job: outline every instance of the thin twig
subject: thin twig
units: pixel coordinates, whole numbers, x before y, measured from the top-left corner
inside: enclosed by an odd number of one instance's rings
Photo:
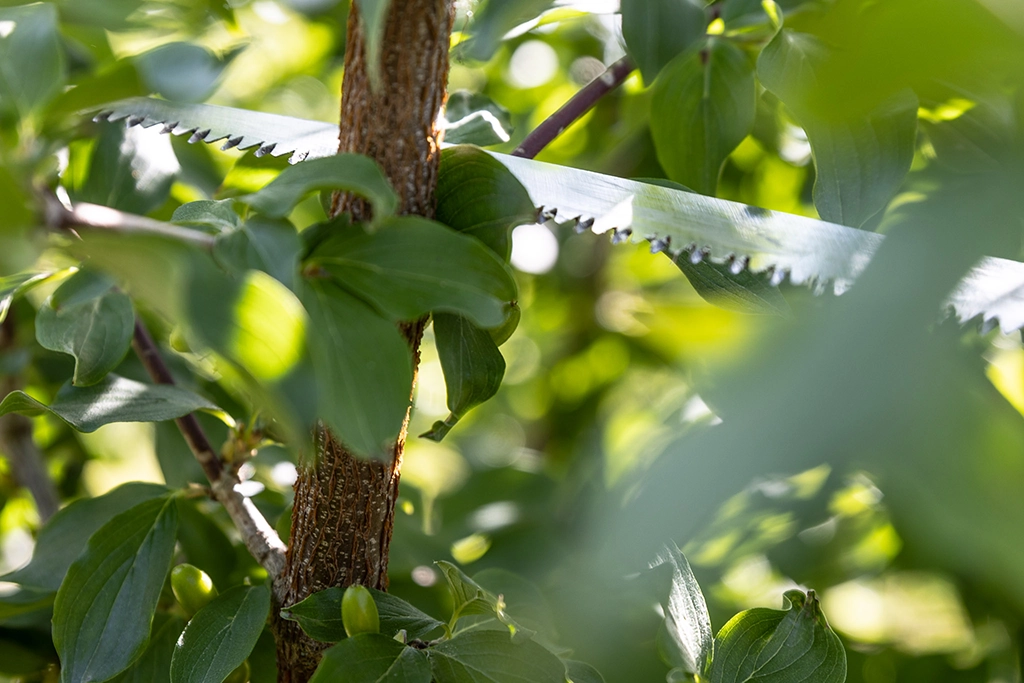
[[[623,83],[635,68],[629,57],[624,57],[611,66],[600,76],[577,92],[568,102],[531,132],[515,150],[511,155],[532,159],[551,142],[598,103],[603,97]]]
[[[212,249],[215,241],[213,236],[202,232],[155,220],[142,216],[123,212],[103,206],[86,203],[78,203],[72,208],[65,207],[55,196],[46,195],[46,208],[47,224],[54,229],[70,229],[87,228],[100,229],[125,234],[143,234],[164,237],[196,246],[206,250]]]
[[[267,570],[271,577],[276,577],[284,568],[286,547],[276,532],[251,501],[236,490],[240,480],[233,468],[226,468],[193,413],[176,420],[178,427],[209,481],[213,496],[226,510],[241,534],[242,539],[252,556]],[[154,382],[173,385],[174,380],[153,339],[141,320],[137,319],[132,344],[136,353]]]

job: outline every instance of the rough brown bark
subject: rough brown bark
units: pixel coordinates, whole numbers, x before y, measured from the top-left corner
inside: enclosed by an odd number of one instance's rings
[[[367,73],[362,32],[355,7],[349,20],[341,112],[340,152],[360,152],[377,160],[399,194],[402,213],[433,216],[434,194],[440,157],[436,120],[446,94],[449,43],[454,15],[454,0],[392,0],[381,55],[381,88],[372,90]],[[356,583],[383,589],[387,587],[387,565],[406,431],[404,425],[390,463],[359,460],[325,429],[318,430],[316,463],[301,470],[295,488],[291,537],[285,570],[274,585],[277,607],[289,606],[322,589]],[[294,623],[277,619],[274,624],[280,683],[299,683],[309,680],[326,645],[309,639]],[[367,218],[368,206],[356,197],[336,195],[332,212],[350,212],[357,219]],[[415,368],[424,320],[402,325],[413,352]]]

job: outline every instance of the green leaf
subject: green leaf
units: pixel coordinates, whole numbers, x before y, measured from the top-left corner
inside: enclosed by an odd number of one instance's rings
[[[0,122],[7,118],[26,117],[38,111],[63,89],[66,79],[66,66],[61,48],[57,12],[51,3],[35,3],[14,7],[0,8],[0,26],[4,27],[0,34],[0,93]]]
[[[105,681],[126,669],[144,652],[149,637],[156,606],[172,560],[177,522],[176,506],[172,497],[165,496],[138,505],[112,519],[90,538],[85,551],[71,566],[56,596],[53,621],[53,641],[61,660],[61,681],[65,683],[83,683]]]
[[[135,314],[129,297],[116,289],[108,278],[90,270],[81,270],[64,282],[38,310],[35,325],[37,339],[43,348],[68,354],[75,358],[75,368],[71,383],[76,386],[89,386],[99,382],[120,363],[129,350],[134,330]]]
[[[171,660],[170,675],[172,683],[204,683],[208,681],[221,681],[248,657],[260,636],[270,610],[271,594],[268,584],[255,586],[237,586],[225,592],[200,610],[189,622],[179,640]]]
[[[514,641],[519,642],[532,638],[535,632],[521,626],[505,612],[505,602],[503,597],[488,591],[454,565],[445,561],[434,562],[440,568],[446,579],[453,601],[453,614],[449,624],[455,624],[462,616],[477,615],[494,616],[507,627]]]
[[[249,270],[262,270],[286,286],[294,287],[301,244],[298,234],[292,224],[282,220],[270,220],[254,217],[238,228],[219,234],[214,246],[214,258],[237,275]]]
[[[323,243],[310,258],[310,262],[320,266],[342,285],[392,319],[398,321],[414,320],[431,312],[438,311],[464,314],[483,327],[499,326],[508,317],[505,304],[517,298],[516,286],[510,269],[480,242],[427,219],[410,216],[390,219],[376,233],[370,234],[355,230],[345,232]]]
[[[231,51],[220,57],[200,45],[183,42],[171,42],[136,56],[133,60],[150,91],[158,93],[167,99],[180,102],[201,102],[209,97],[216,90],[225,69],[239,52]]]
[[[518,643],[512,642],[508,635],[500,631],[474,631],[461,634],[428,650],[428,654],[436,683],[565,683],[566,669],[561,660],[536,642],[526,639]]]
[[[311,160],[285,169],[272,181],[258,192],[237,198],[270,218],[282,218],[288,215],[304,196],[314,191],[327,190],[343,190],[356,193],[366,198],[372,206],[375,221],[379,221],[395,212],[398,205],[398,198],[378,165],[368,157],[357,154],[338,154],[334,156]]]
[[[648,84],[653,83],[661,70],[677,56],[685,51],[705,35],[708,19],[704,3],[700,0],[622,0],[621,7],[623,37],[626,43],[627,50]]]
[[[176,644],[185,627],[186,623],[181,617],[167,614],[162,623],[155,623],[153,635],[144,653],[130,668],[114,679],[111,683],[170,683],[170,666]]]
[[[365,62],[367,74],[373,91],[379,90],[381,83],[381,76],[380,72],[383,41],[391,0],[355,0],[361,22],[365,47]]]
[[[866,111],[839,109],[824,100],[823,81],[826,77],[818,71],[828,55],[828,49],[814,36],[782,28],[763,50],[758,60],[757,71],[760,81],[785,104],[804,128],[811,146],[817,176],[814,188],[815,205],[822,218],[853,227],[861,227],[882,210],[899,189],[913,159],[917,133],[917,97],[909,90],[899,92]]]
[[[294,621],[312,638],[325,642],[338,642],[345,639],[346,635],[341,616],[341,601],[345,589],[338,587],[333,587],[313,594],[302,601],[281,611],[282,618]],[[380,633],[390,637],[404,629],[410,639],[424,637],[444,624],[440,621],[426,614],[404,600],[383,591],[369,589],[377,605],[380,621]]]
[[[218,411],[216,406],[200,396],[177,386],[145,384],[114,375],[109,373],[100,383],[87,387],[76,387],[68,383],[59,390],[52,403],[47,406],[21,391],[11,392],[0,404],[0,416],[13,412],[33,416],[48,411],[80,432],[91,432],[106,424],[117,422],[151,422],[175,419],[197,410]]]
[[[166,487],[155,484],[132,482],[120,486],[101,496],[76,500],[56,513],[39,532],[31,561],[23,567],[0,577],[0,581],[8,581],[44,591],[57,592],[69,567],[85,548],[90,537],[112,517],[141,503],[166,494]]]
[[[661,73],[654,85],[651,109],[651,129],[660,163],[670,178],[706,195],[715,195],[722,167],[727,157],[752,130],[756,111],[756,92],[753,67],[745,53],[728,40],[720,38],[708,38],[706,43],[697,45],[673,60]]]
[[[49,272],[24,272],[0,278],[0,323],[4,322],[14,300],[21,296],[36,286],[45,282],[63,272],[59,271],[57,273]]]
[[[652,568],[664,565],[671,567],[672,573],[671,587],[665,607],[665,625],[686,670],[693,675],[704,672],[713,650],[713,638],[710,618],[703,594],[683,553],[674,544],[666,547],[651,565]]]
[[[584,662],[573,660],[563,660],[566,668],[566,678],[572,683],[605,683],[603,676],[592,666]]]
[[[431,666],[426,654],[422,651],[407,646],[387,636],[376,634],[361,634],[345,640],[326,651],[310,683],[431,683]]]
[[[100,135],[89,161],[82,185],[68,188],[71,197],[78,202],[87,202],[106,206],[130,213],[145,214],[157,208],[166,201],[180,168],[167,137],[155,135],[138,127],[126,128],[122,125],[105,124],[100,127]]]
[[[469,410],[493,397],[500,388],[506,365],[503,357],[490,333],[476,326],[466,318],[456,315],[437,313],[433,318],[436,345],[447,387],[447,404],[451,414],[443,421],[435,422],[430,432],[422,436],[440,442],[451,429]]]
[[[201,200],[183,204],[175,210],[171,218],[172,222],[185,226],[210,228],[220,233],[229,231],[239,227],[241,223],[241,219],[232,207],[233,200]]]
[[[6,592],[0,599],[0,626],[14,628],[44,628],[51,621],[52,607],[55,595],[53,591],[22,587],[12,592]]]
[[[517,225],[534,222],[537,217],[536,207],[526,190],[508,170],[490,154],[471,146],[460,146],[443,150],[436,194],[437,206],[435,219],[458,231],[477,238],[489,247],[506,263],[511,253],[511,229]]]
[[[843,683],[846,679],[846,654],[839,637],[831,630],[813,593],[794,590],[785,594],[786,609],[782,611],[763,608],[752,609],[740,613],[726,624],[715,639],[715,653],[707,677],[716,683],[795,683],[812,680],[816,683]]]
[[[484,6],[476,11],[470,28],[471,39],[466,45],[466,56],[471,60],[486,61],[491,59],[505,35],[519,26],[536,18],[548,9],[554,4],[554,0],[488,0]]]
[[[514,129],[510,112],[485,95],[464,90],[459,90],[450,94],[446,104],[444,120],[444,142],[451,145],[471,145],[488,146],[508,142]]]
[[[335,284],[322,280],[310,282],[303,292],[303,300],[310,317],[309,342],[317,380],[321,416],[346,445],[361,455],[384,458],[390,453],[408,409],[412,383],[412,363],[409,347],[394,325]]]

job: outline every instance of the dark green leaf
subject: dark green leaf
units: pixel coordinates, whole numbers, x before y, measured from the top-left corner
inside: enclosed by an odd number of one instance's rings
[[[652,568],[664,565],[671,567],[672,573],[671,587],[665,605],[665,625],[673,643],[676,647],[685,669],[692,674],[702,673],[711,657],[713,649],[712,628],[704,596],[683,553],[674,544],[666,547],[652,564]]]
[[[446,104],[444,130],[444,142],[453,145],[471,145],[488,146],[508,142],[513,131],[512,119],[509,111],[486,96],[478,93],[461,90],[450,94]]]
[[[479,241],[458,233],[438,223],[414,216],[390,219],[377,232],[370,234],[354,230],[343,233],[322,244],[309,259],[335,277],[339,283],[395,321],[414,320],[431,312],[438,311],[464,314],[483,327],[499,326],[508,317],[505,304],[518,298],[511,270]]]
[[[358,9],[363,31],[363,36],[365,43],[365,60],[367,75],[374,90],[378,90],[381,84],[380,74],[381,58],[384,35],[391,0],[354,0]]]
[[[335,284],[322,280],[312,282],[303,291],[303,299],[310,318],[309,342],[317,379],[320,409],[323,418],[348,447],[365,456],[385,457],[390,453],[408,409],[412,382],[411,351],[395,326]],[[373,396],[373,401],[366,401],[367,396]]]
[[[397,196],[377,164],[367,157],[357,154],[339,154],[334,156],[310,160],[285,169],[269,184],[257,192],[238,198],[256,210],[272,218],[282,218],[288,215],[304,196],[314,191],[325,190],[344,190],[356,193],[366,198],[373,207],[374,219],[378,221],[394,213],[398,202]]]
[[[241,219],[232,207],[233,200],[201,200],[184,204],[176,209],[173,214],[171,220],[180,225],[212,228],[217,232],[225,232],[238,228],[241,223]]]
[[[514,226],[536,221],[537,210],[528,193],[514,176],[494,157],[472,146],[458,146],[443,151],[436,194],[437,201],[436,220],[454,229],[477,238],[489,247],[507,263],[511,250],[510,232]]]
[[[472,60],[487,61],[492,57],[504,36],[513,29],[536,18],[552,6],[555,0],[489,0],[486,4],[476,12],[472,25],[470,26],[471,40],[466,46],[466,56]]]
[[[805,594],[800,591],[790,591],[785,594],[787,609],[782,611],[760,608],[744,611],[728,622],[715,638],[715,653],[707,677],[716,683],[795,683],[812,680],[816,683],[843,683],[846,679],[846,654],[838,637],[830,628],[813,593]]]
[[[537,643],[528,639],[515,644],[506,633],[499,631],[477,631],[461,634],[428,650],[435,681],[439,683],[565,683],[566,669],[561,660]]]
[[[564,660],[566,671],[566,678],[573,683],[605,683],[603,676],[592,666],[586,663],[574,660]]]
[[[707,43],[699,44],[674,59],[661,73],[654,85],[651,109],[651,129],[660,162],[670,178],[706,195],[715,195],[723,164],[727,157],[752,129],[756,110],[756,95],[753,67],[745,53],[728,40],[720,38],[708,38]]]
[[[703,0],[622,0],[621,6],[623,35],[628,52],[642,73],[647,84],[653,83],[662,69],[676,57],[704,36],[708,23],[708,18]]]
[[[260,636],[270,610],[271,594],[269,586],[264,584],[256,586],[237,586],[222,594],[200,610],[189,622],[179,640],[171,661],[170,676],[173,683],[204,683],[208,681],[221,681],[248,657]]]
[[[817,37],[782,28],[765,48],[758,59],[757,70],[759,80],[785,104],[804,128],[811,146],[817,175],[814,190],[815,205],[823,219],[860,228],[884,208],[900,187],[913,159],[917,132],[917,97],[909,90],[899,92],[866,111],[839,109],[822,99],[825,95],[820,83],[828,77],[819,71],[829,51]]]
[[[178,616],[166,615],[162,622],[155,623],[152,637],[143,655],[126,671],[113,680],[112,683],[170,683],[170,665],[175,646],[185,627],[186,622]]]
[[[21,6],[0,8],[0,26],[5,27],[0,33],[0,62],[4,67],[0,72],[0,120],[17,116],[26,117],[40,109],[63,89],[66,77],[66,69],[60,43],[57,12],[51,3],[35,3]]]
[[[165,494],[168,490],[161,485],[137,482],[122,485],[103,495],[92,498],[84,498],[73,502],[55,514],[39,532],[31,561],[25,566],[1,577],[1,581],[9,581],[45,591],[57,591],[69,567],[85,548],[90,537],[113,516],[144,502]]]
[[[326,652],[310,683],[431,683],[431,667],[426,655],[423,651],[412,648],[389,637],[378,634],[361,634],[343,641]]]
[[[139,71],[150,91],[157,93],[170,100],[182,102],[202,102],[212,94],[219,83],[224,70],[236,55],[237,51],[219,57],[203,47],[192,43],[172,42],[148,51],[134,58]]]
[[[687,253],[683,252],[673,261],[685,275],[699,295],[710,303],[726,309],[748,314],[765,314],[788,315],[790,311],[789,305],[777,286],[772,286],[766,275],[752,273],[748,268],[737,273],[731,272],[729,264],[718,264],[705,260],[697,264],[692,263]]]
[[[85,551],[70,567],[54,603],[53,640],[61,659],[61,680],[65,683],[83,683],[105,681],[128,668],[145,650],[158,600],[171,563],[175,542],[177,515],[173,498],[167,496],[145,502],[113,518],[90,538]]]
[[[149,385],[110,374],[99,383],[88,387],[76,387],[68,383],[59,390],[49,407],[21,391],[12,392],[0,404],[0,416],[13,412],[29,415],[38,415],[47,410],[80,432],[91,432],[106,424],[117,422],[151,422],[174,419],[198,410],[218,411],[217,407],[205,399],[180,387],[164,385]]]
[[[500,387],[505,370],[505,361],[494,340],[488,332],[477,327],[466,318],[456,315],[437,313],[433,318],[436,345],[447,387],[447,404],[451,414],[443,421],[436,422],[425,437],[439,442],[469,410],[493,397]]]
[[[179,168],[168,138],[138,128],[129,128],[116,124],[103,124],[82,185],[68,188],[73,200],[103,205],[130,213],[146,214],[164,203],[168,197]]]
[[[262,270],[290,288],[294,286],[301,243],[298,234],[292,225],[286,221],[275,221],[256,217],[245,222],[240,228],[222,233],[218,237],[214,247],[214,257],[231,271],[240,274],[248,270]]]
[[[283,618],[297,622],[310,637],[325,642],[337,642],[345,639],[346,635],[341,616],[341,601],[345,589],[337,587],[314,593],[304,600],[283,610],[280,614]],[[388,593],[370,588],[378,609],[381,634],[391,637],[401,630],[405,630],[409,638],[422,638],[441,626],[442,622],[426,614],[407,602]]]
[[[54,599],[54,591],[32,588],[21,587],[13,592],[6,592],[0,599],[0,626],[16,628],[31,627],[44,628],[51,620],[52,607]]]
[[[75,358],[75,367],[72,384],[76,386],[90,386],[100,381],[119,364],[129,350],[134,330],[135,316],[131,301],[126,295],[115,288],[109,279],[90,270],[82,270],[65,281],[39,309],[36,318],[36,338],[44,348],[69,354]]]

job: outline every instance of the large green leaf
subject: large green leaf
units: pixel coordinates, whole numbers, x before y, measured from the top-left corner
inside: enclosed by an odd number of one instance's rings
[[[431,683],[431,666],[426,654],[422,651],[408,646],[389,637],[378,634],[361,634],[345,640],[325,652],[320,664],[312,678],[310,683]]]
[[[185,42],[171,42],[136,56],[134,60],[150,91],[161,94],[167,99],[184,102],[200,102],[208,98],[217,87],[225,69],[236,55],[237,51],[230,52],[223,56],[217,56],[203,46]]]
[[[709,38],[706,43],[699,44],[677,57],[662,71],[654,85],[651,109],[651,129],[660,162],[670,178],[704,195],[715,195],[723,164],[728,156],[752,130],[756,109],[756,92],[753,66],[745,53],[728,40],[720,38]]]
[[[831,630],[813,593],[805,594],[795,589],[784,594],[787,605],[784,611],[758,608],[741,612],[726,624],[715,639],[715,654],[708,673],[709,680],[715,683],[796,683],[807,681],[818,683],[843,683],[846,679],[846,654],[839,637]]]
[[[200,200],[180,205],[172,215],[172,222],[182,225],[199,227],[219,233],[227,232],[238,228],[241,223],[241,219],[232,207],[233,200]]]
[[[463,144],[485,146],[495,145],[509,141],[513,130],[512,117],[509,111],[486,96],[464,90],[459,90],[449,94],[446,104],[444,120],[444,142],[455,146]]]
[[[515,644],[504,632],[483,630],[461,634],[428,650],[435,681],[439,683],[565,683],[566,669],[561,660],[533,640],[526,639]]]
[[[338,154],[334,156],[315,159],[283,170],[280,175],[259,191],[239,198],[256,210],[271,218],[282,218],[288,215],[304,196],[314,191],[327,190],[344,190],[356,193],[366,198],[374,209],[374,219],[378,221],[394,213],[398,203],[397,196],[378,165],[368,157],[358,154]]]
[[[478,327],[465,317],[457,315],[438,313],[433,316],[435,341],[447,388],[447,405],[451,413],[445,420],[436,422],[425,437],[438,441],[442,440],[451,429],[469,410],[493,397],[500,388],[506,365],[503,357],[490,333]]]
[[[381,82],[380,66],[384,35],[391,0],[355,0],[362,26],[364,43],[366,71],[372,88],[379,89]]]
[[[117,422],[151,422],[174,419],[198,410],[218,411],[218,407],[201,397],[178,386],[144,384],[108,373],[100,383],[87,387],[76,387],[68,383],[61,388],[50,405],[45,405],[22,391],[11,392],[0,404],[0,416],[13,412],[32,416],[50,412],[80,432],[91,432],[106,424]]]
[[[112,517],[138,504],[163,495],[168,492],[164,486],[132,481],[100,496],[76,500],[55,514],[39,532],[31,561],[23,567],[0,577],[1,581],[8,581],[44,591],[57,591],[69,567],[82,552],[91,536]]]
[[[690,674],[701,674],[711,658],[713,647],[713,638],[710,618],[703,594],[683,553],[673,544],[666,547],[652,564],[652,569],[665,564],[671,568],[672,576],[669,594],[665,606],[665,625],[685,669]]]
[[[702,0],[622,0],[621,6],[622,20],[622,30],[628,52],[642,73],[645,81],[649,84],[654,82],[663,67],[705,35],[708,22],[705,4]]]
[[[269,220],[256,217],[247,221],[236,229],[218,235],[214,248],[214,258],[237,275],[249,270],[262,270],[289,287],[294,287],[301,244],[294,226],[284,220]]]
[[[83,683],[105,681],[129,667],[145,650],[158,600],[172,560],[177,522],[176,506],[172,497],[164,496],[138,505],[112,519],[90,538],[84,553],[71,565],[56,597],[53,621],[53,641],[61,659],[61,682],[66,683]]]
[[[181,617],[174,615],[166,615],[162,623],[155,620],[152,637],[143,655],[127,670],[114,679],[111,683],[170,683],[170,669],[172,656],[177,642],[187,624]]]
[[[345,588],[334,587],[314,593],[302,601],[283,610],[280,614],[283,618],[297,622],[310,637],[325,642],[339,642],[347,637],[342,621],[341,602]],[[391,636],[404,629],[409,639],[424,637],[442,625],[441,621],[429,616],[407,602],[388,593],[369,588],[377,605],[380,621],[380,630],[383,635]]]
[[[171,661],[170,678],[173,683],[204,683],[208,681],[221,681],[248,657],[260,636],[270,610],[271,592],[267,584],[255,586],[237,586],[220,595],[196,613],[190,621],[178,641]]]
[[[510,31],[520,25],[533,20],[548,9],[554,4],[554,0],[490,0],[476,12],[472,25],[470,26],[471,40],[466,46],[466,55],[472,60],[488,61],[494,54],[503,37]]]
[[[516,286],[510,269],[480,242],[427,219],[411,216],[390,219],[377,232],[370,234],[357,230],[347,231],[323,243],[311,256],[310,262],[321,267],[337,279],[339,283],[395,321],[414,320],[435,310],[463,314],[483,327],[498,327],[507,317],[506,304],[517,298]]]
[[[135,316],[131,301],[124,293],[114,288],[112,280],[90,270],[82,270],[64,282],[39,309],[36,318],[36,338],[44,348],[69,354],[75,358],[75,368],[71,383],[76,386],[90,386],[100,381],[119,364],[129,350],[134,330]]]
[[[819,72],[819,66],[826,58],[828,49],[814,36],[781,29],[763,51],[758,60],[757,71],[760,82],[786,105],[805,129],[811,147],[817,175],[814,190],[815,205],[823,219],[860,228],[882,210],[899,189],[911,165],[917,138],[917,98],[911,90],[900,91],[867,111],[840,109],[822,100],[821,82],[827,77]]]
[[[409,406],[412,381],[412,363],[409,347],[394,325],[337,285],[324,280],[312,281],[303,291],[303,300],[310,317],[309,343],[316,373],[321,416],[348,447],[365,456],[385,458],[390,453]]]
[[[513,227],[537,220],[537,210],[527,191],[505,167],[492,156],[475,147],[466,145],[443,150],[436,193],[437,207],[435,217],[441,223],[480,240],[507,262],[511,252],[510,232]]]
[[[0,8],[0,79],[0,121],[15,116],[27,116],[39,110],[63,89],[66,77],[66,67],[61,49],[57,13],[51,3],[35,3],[21,6]]]

